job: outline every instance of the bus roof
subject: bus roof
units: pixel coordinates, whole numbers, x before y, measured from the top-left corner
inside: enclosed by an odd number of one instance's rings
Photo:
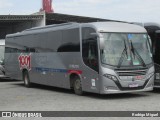
[[[160,24],[151,22],[149,23],[144,23],[144,26],[156,26],[156,27],[160,28]]]
[[[160,30],[157,30],[156,33],[160,33]]]
[[[71,22],[73,23],[66,23],[53,25],[49,25],[44,27],[37,27],[25,30],[24,31],[13,34],[10,34],[5,37],[13,37],[29,34],[34,34],[42,32],[58,30],[62,30],[67,29],[74,28],[82,26],[85,27],[89,27],[89,26],[94,28],[97,29],[98,32],[117,32],[134,33],[146,33],[147,31],[142,27],[138,25],[128,24],[130,23],[114,22],[100,22],[84,23],[75,23]]]
[[[28,34],[34,34],[44,32],[50,31],[61,30],[72,28],[76,27],[80,24],[79,23],[73,22],[68,22],[70,23],[65,23],[59,24],[49,25],[42,27],[36,27],[24,30],[25,31],[15,33],[13,34],[9,34],[5,37],[15,37],[18,36],[16,37]]]
[[[140,27],[142,26],[127,23],[117,22],[105,22],[105,25],[104,22],[96,22],[92,23],[89,23],[95,26],[99,32],[117,32],[132,33],[145,33],[147,32],[144,27]]]

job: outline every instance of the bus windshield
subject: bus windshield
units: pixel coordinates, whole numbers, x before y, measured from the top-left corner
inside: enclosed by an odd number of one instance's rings
[[[0,45],[0,65],[3,65],[4,63],[4,52],[5,48],[4,45]]]
[[[145,66],[148,64],[152,63],[152,59],[151,48],[149,43],[148,36],[147,34],[137,34],[119,33],[101,33],[104,39],[104,43],[105,45],[104,49],[101,50],[101,60],[103,64],[105,64],[119,67],[124,66]]]

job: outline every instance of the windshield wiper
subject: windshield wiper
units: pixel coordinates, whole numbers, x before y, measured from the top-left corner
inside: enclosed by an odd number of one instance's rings
[[[123,51],[119,60],[117,68],[121,68],[120,67],[123,61],[124,57],[124,52],[126,55],[128,60],[127,46],[125,40],[123,40],[124,42],[124,47],[125,47]]]
[[[132,41],[131,42],[131,50],[134,56],[134,60],[136,55],[135,53],[135,49],[134,49]]]
[[[144,61],[140,55],[134,47],[132,41],[131,42],[131,50],[134,56],[134,60],[136,55],[137,55],[137,57],[143,66],[146,67],[146,65]]]

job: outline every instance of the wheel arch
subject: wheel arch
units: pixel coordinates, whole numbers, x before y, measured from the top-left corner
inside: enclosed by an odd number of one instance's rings
[[[70,88],[73,89],[73,86],[75,79],[76,78],[78,77],[81,81],[81,77],[82,78],[80,74],[75,73],[71,73],[69,77],[70,83]]]
[[[25,71],[26,72],[28,73],[30,72],[26,69],[23,69],[22,72],[22,80],[24,76]]]

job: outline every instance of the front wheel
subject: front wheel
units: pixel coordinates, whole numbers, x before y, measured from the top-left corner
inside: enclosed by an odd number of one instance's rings
[[[76,77],[74,81],[74,90],[75,94],[80,95],[82,95],[83,94],[81,81],[80,78]]]
[[[27,71],[26,70],[23,74],[23,77],[24,85],[29,88],[30,86],[31,88],[31,83],[29,77],[29,75]]]

